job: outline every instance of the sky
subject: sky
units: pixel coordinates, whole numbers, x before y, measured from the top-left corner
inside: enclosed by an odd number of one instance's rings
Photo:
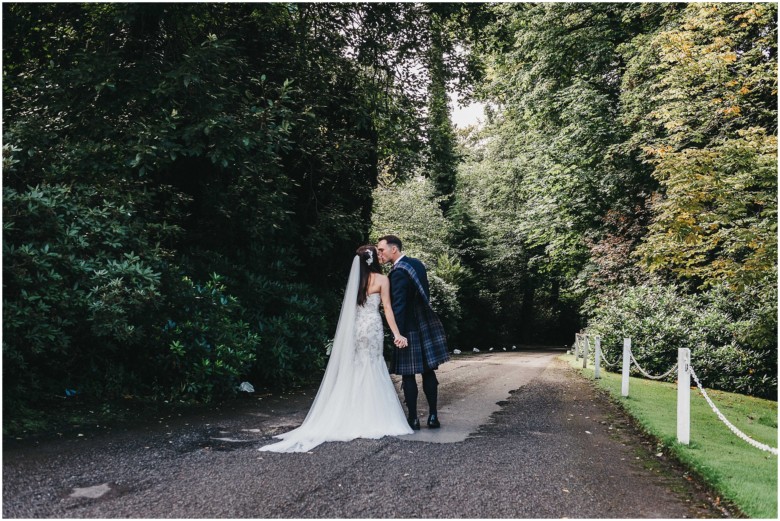
[[[458,104],[456,94],[451,92],[449,95],[449,102],[453,124],[458,128],[464,128],[470,125],[484,122],[485,118],[484,113],[484,104],[477,102],[461,108]]]

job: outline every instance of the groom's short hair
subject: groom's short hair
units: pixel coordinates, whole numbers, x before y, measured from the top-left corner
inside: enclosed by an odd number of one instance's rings
[[[379,238],[378,241],[379,242],[383,240],[389,245],[395,245],[399,251],[402,251],[402,242],[397,236],[393,235],[386,235]]]

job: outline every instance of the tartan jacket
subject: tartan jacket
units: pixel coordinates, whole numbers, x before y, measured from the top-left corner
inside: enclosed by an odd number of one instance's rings
[[[418,259],[403,257],[393,268],[390,273],[391,293],[391,305],[401,334],[408,338],[409,344],[405,349],[395,348],[391,372],[400,375],[420,374],[427,369],[436,369],[440,364],[449,360],[445,331],[438,317],[430,306],[427,275],[424,265]]]

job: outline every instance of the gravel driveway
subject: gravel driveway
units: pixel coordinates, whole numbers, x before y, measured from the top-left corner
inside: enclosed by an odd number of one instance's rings
[[[305,454],[260,453],[256,450],[274,435],[300,424],[313,397],[312,392],[241,402],[209,416],[148,418],[133,428],[45,442],[5,444],[3,458],[3,517],[264,518],[334,517],[345,518],[656,518],[723,517],[726,513],[713,507],[705,491],[645,441],[628,423],[622,413],[581,376],[556,358],[560,351],[542,350],[459,355],[439,371],[442,430],[422,430],[413,436],[324,444]],[[420,392],[420,415],[427,414]]]

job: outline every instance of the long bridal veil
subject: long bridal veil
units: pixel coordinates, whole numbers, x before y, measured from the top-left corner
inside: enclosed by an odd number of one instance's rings
[[[326,441],[347,441],[355,437],[343,432],[344,421],[350,413],[353,390],[354,371],[355,331],[354,327],[356,319],[357,299],[360,271],[360,256],[355,256],[348,279],[332,349],[323,379],[308,414],[300,427],[275,437],[283,441],[259,448],[263,451],[284,452],[306,452]]]

